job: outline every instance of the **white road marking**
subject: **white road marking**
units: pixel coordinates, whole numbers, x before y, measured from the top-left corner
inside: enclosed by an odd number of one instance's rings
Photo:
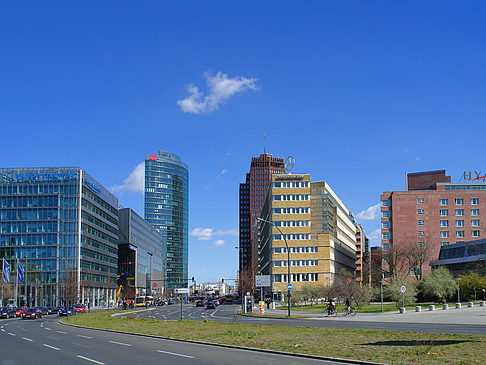
[[[32,342],[34,341],[34,340],[24,337],[21,338],[25,340],[27,341]]]
[[[43,344],[43,346],[56,350],[58,350],[59,352],[60,349],[56,347],[51,346],[47,344]]]
[[[90,339],[92,339],[92,337],[88,336],[80,335],[76,335],[79,337]]]
[[[2,328],[1,331],[4,332],[5,332],[5,329]]]
[[[45,327],[45,329],[50,331],[52,329]]]
[[[55,331],[62,334],[68,334],[66,332],[60,331]]]
[[[107,341],[114,344],[116,344],[126,346],[133,346],[130,344],[122,343],[114,341]]]
[[[77,357],[82,359],[85,360],[98,364],[102,365],[105,363],[101,362],[100,362],[96,360],[92,359],[79,355],[77,355]]]
[[[15,336],[17,335],[13,333],[8,333],[8,335]]]
[[[160,353],[172,355],[177,356],[188,358],[195,358],[192,356],[181,354],[170,352],[159,350],[155,350]]]

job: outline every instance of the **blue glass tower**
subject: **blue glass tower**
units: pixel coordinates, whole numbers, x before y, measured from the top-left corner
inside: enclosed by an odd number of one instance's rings
[[[165,237],[167,243],[166,256],[167,288],[187,287],[188,269],[188,181],[189,177],[187,165],[177,155],[164,151],[159,151],[158,155],[148,155],[145,161],[145,219]]]

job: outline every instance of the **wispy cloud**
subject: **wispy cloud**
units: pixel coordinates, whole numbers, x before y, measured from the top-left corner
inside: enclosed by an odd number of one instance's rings
[[[257,91],[258,87],[256,83],[258,80],[255,78],[248,78],[241,76],[237,76],[230,78],[225,74],[220,71],[214,76],[208,73],[204,73],[208,90],[206,95],[196,86],[191,84],[186,87],[190,95],[184,99],[176,101],[183,112],[197,114],[209,113],[218,110],[220,105],[236,94],[249,90]]]
[[[379,218],[380,208],[380,203],[379,203],[370,207],[365,210],[360,212],[357,214],[357,218],[361,220],[373,220]]]
[[[142,162],[136,166],[130,174],[124,181],[123,185],[111,186],[110,189],[115,192],[139,192],[144,193],[145,166],[145,162]]]
[[[223,240],[217,240],[210,246],[213,247],[220,247],[224,246],[226,242]]]
[[[381,238],[381,229],[377,228],[379,229],[374,230],[374,231],[367,235],[369,239],[376,240],[380,240]]]
[[[210,240],[215,237],[226,236],[238,236],[238,231],[236,230],[225,230],[215,231],[214,229],[210,228],[203,228],[197,227],[189,234],[194,237],[195,237],[199,240]]]
[[[206,190],[209,190],[213,184],[214,183],[220,179],[223,175],[227,173],[227,171],[226,169],[222,169],[217,175],[213,177],[209,180],[208,184],[204,185],[204,187],[202,187]]]

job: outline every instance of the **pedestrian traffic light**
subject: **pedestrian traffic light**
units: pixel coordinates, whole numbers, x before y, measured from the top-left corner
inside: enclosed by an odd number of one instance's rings
[[[224,283],[224,278],[222,278],[221,282]]]
[[[195,280],[193,276],[192,279],[193,284]]]

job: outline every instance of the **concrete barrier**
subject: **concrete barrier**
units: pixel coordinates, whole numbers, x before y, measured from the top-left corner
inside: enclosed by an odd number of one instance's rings
[[[448,310],[448,304],[443,304],[442,310],[443,309],[444,310]]]
[[[404,314],[406,312],[406,308],[405,307],[401,307],[400,310],[400,314]]]
[[[470,308],[474,307],[474,303],[472,302],[468,302],[468,307]]]
[[[456,303],[456,309],[460,309],[462,305],[460,304],[462,303]]]
[[[416,306],[415,309],[416,312],[421,312],[421,306]]]
[[[429,311],[435,311],[435,305],[429,305]]]
[[[486,301],[481,301],[480,304],[481,307],[485,307],[486,303]]]

